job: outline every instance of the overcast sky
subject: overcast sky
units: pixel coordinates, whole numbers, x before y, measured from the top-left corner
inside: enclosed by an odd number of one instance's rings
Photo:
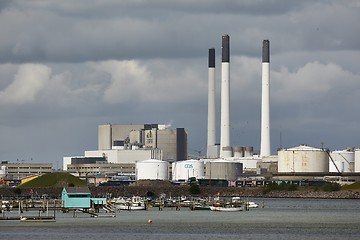
[[[273,154],[281,146],[286,148],[304,144],[315,147],[326,147],[332,150],[360,146],[360,1],[354,0],[294,1],[288,0],[250,0],[246,1],[188,0],[175,1],[163,0],[85,0],[81,1],[67,0],[56,1],[38,0],[0,0],[0,160],[47,163],[53,163],[54,168],[60,167],[64,156],[83,155],[85,150],[97,150],[97,128],[99,124],[160,123],[188,129],[189,154],[206,153],[208,57],[208,49],[214,47],[216,51],[217,98],[217,112],[220,113],[221,35],[226,34],[230,35],[231,129],[231,145],[251,146],[259,150],[260,142],[261,65],[262,43],[264,39],[270,39],[271,125],[271,145]],[[218,113],[217,122],[217,139],[220,140],[220,117]]]

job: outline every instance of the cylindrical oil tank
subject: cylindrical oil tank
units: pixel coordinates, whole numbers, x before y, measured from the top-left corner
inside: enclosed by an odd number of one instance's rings
[[[168,180],[168,167],[169,163],[168,162],[154,159],[148,159],[150,160],[137,161],[135,165],[136,169],[136,179],[139,180]]]
[[[242,163],[236,162],[229,160],[212,160],[214,161],[210,161],[206,162],[206,178],[209,179],[219,179],[231,181],[236,181],[241,175],[243,170]]]
[[[5,177],[7,173],[7,167],[5,166],[1,166],[0,171],[0,177]]]
[[[244,147],[240,146],[235,146],[233,149],[234,153],[234,157],[236,158],[240,158],[244,157]]]
[[[244,157],[249,157],[253,156],[253,147],[251,146],[246,146],[245,149],[244,153]]]
[[[278,172],[322,172],[328,172],[329,168],[329,158],[328,154],[326,150],[311,147],[304,145],[296,147],[287,149],[283,149],[278,152]]]
[[[354,172],[355,153],[353,149],[348,148],[348,149],[332,151],[330,154],[329,165],[329,172]]]
[[[198,179],[204,178],[204,162],[200,160],[184,160],[186,161],[181,161],[173,162],[172,165],[172,180],[179,181],[186,181],[190,178],[194,177]]]
[[[355,157],[354,172],[355,172],[359,173],[360,171],[360,148],[356,148],[355,151]]]

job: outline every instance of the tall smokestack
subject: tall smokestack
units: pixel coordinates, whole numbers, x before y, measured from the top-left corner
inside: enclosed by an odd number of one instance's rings
[[[222,35],[222,54],[221,77],[221,130],[220,153],[220,157],[232,157],[232,149],[230,143],[230,59],[229,42],[230,40],[228,35]]]
[[[270,45],[269,40],[263,40],[262,63],[262,94],[261,117],[261,139],[260,156],[271,156],[270,143],[270,53],[269,49]]]
[[[216,136],[216,119],[215,112],[216,114],[215,103],[215,51],[214,47],[209,49],[208,64],[208,122],[207,143],[207,154],[208,158],[211,154],[210,153],[210,148],[214,146],[215,146]]]

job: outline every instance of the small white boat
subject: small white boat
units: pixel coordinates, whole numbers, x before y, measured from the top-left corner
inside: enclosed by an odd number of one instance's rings
[[[20,221],[23,222],[55,222],[55,218],[51,216],[29,216],[27,217],[20,217]]]
[[[141,197],[137,196],[133,196],[130,201],[126,201],[126,203],[121,204],[117,204],[117,209],[120,210],[146,210],[147,208],[147,207],[144,201]]]
[[[245,203],[247,204],[247,208],[258,208],[258,204],[254,202],[248,201],[250,202]]]
[[[118,198],[113,198],[110,202],[113,204],[126,204],[126,203],[128,199],[127,197],[116,197]]]
[[[232,206],[210,206],[210,210],[215,211],[230,212],[234,212],[243,211],[244,209],[244,207],[242,206],[236,206],[238,207]]]

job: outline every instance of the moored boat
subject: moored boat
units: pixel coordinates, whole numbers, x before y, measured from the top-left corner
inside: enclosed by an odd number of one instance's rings
[[[211,210],[209,205],[198,205],[194,204],[196,205],[191,205],[190,208],[192,210]]]
[[[20,221],[23,222],[55,222],[55,218],[51,216],[23,216],[25,217],[20,217]]]
[[[137,196],[133,196],[130,201],[126,201],[125,203],[121,204],[117,204],[117,209],[120,210],[147,210],[147,207],[145,202],[141,197]]]
[[[249,208],[258,208],[258,204],[254,202],[250,201],[246,203],[248,209]]]
[[[210,206],[210,210],[214,211],[229,212],[234,212],[243,211],[244,209],[244,207],[242,206],[224,205],[226,206]]]

